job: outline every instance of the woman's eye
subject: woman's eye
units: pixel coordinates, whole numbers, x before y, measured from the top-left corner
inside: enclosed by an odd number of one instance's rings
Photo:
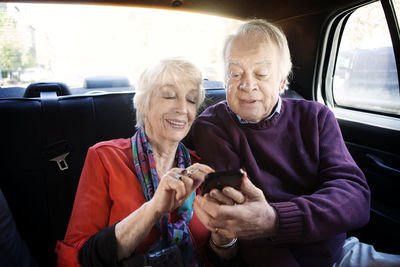
[[[163,96],[164,99],[175,99],[175,96]]]
[[[192,99],[187,99],[188,102],[192,104],[196,104],[196,100]]]

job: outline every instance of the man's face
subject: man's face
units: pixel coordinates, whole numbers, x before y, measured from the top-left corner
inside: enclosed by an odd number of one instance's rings
[[[226,62],[227,80],[226,84],[228,105],[233,112],[237,114],[243,119],[258,122],[267,117],[272,111],[278,100],[280,91],[285,86],[285,80],[282,80],[279,74],[279,54],[278,49],[275,44],[263,42],[259,38],[252,36],[245,36],[233,40],[227,50],[226,55]]]

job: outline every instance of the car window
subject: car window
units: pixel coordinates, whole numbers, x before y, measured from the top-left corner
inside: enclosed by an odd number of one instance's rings
[[[400,105],[399,84],[395,58],[391,38],[383,10],[379,1],[359,8],[352,14],[348,20],[344,30],[339,49],[333,80],[333,97],[336,105],[360,109],[375,112],[400,115]],[[399,14],[400,0],[393,1],[397,14]]]
[[[177,11],[127,7],[91,5],[78,5],[11,3],[0,3],[0,65],[2,86],[20,86],[24,87],[33,82],[62,82],[73,88],[91,86],[100,87],[127,83],[134,84],[139,73],[147,66],[160,58],[182,56],[192,61],[203,70],[204,77],[209,81],[223,81],[222,57],[220,52],[225,36],[242,21],[215,16]]]
[[[400,1],[396,0],[392,2],[393,4],[393,6],[395,10],[397,21],[399,24],[400,9]]]

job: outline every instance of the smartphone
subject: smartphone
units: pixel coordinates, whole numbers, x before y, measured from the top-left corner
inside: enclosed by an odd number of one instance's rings
[[[208,193],[214,188],[221,190],[226,186],[229,186],[239,190],[242,182],[243,173],[239,170],[229,170],[227,171],[219,171],[207,174],[203,183],[202,188],[202,195]]]

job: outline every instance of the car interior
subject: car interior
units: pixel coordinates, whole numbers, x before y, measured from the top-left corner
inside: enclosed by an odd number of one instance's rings
[[[32,255],[41,266],[55,266],[56,258],[54,251],[57,240],[62,240],[65,234],[81,172],[88,148],[100,141],[131,137],[135,131],[135,110],[132,99],[135,93],[135,78],[139,73],[139,69],[147,66],[130,67],[134,60],[126,55],[127,64],[122,66],[124,73],[79,73],[87,59],[79,53],[76,66],[68,69],[68,73],[76,74],[82,83],[78,85],[70,82],[69,78],[59,78],[63,69],[57,67],[56,62],[39,66],[54,73],[50,79],[28,77],[24,69],[33,68],[27,63],[14,65],[7,63],[16,53],[6,53],[14,41],[8,34],[5,21],[13,19],[15,26],[23,20],[22,5],[35,6],[36,11],[43,8],[45,16],[53,18],[51,13],[46,13],[45,5],[58,6],[102,7],[106,10],[135,8],[157,12],[163,11],[206,16],[201,18],[205,22],[208,16],[229,19],[227,31],[198,40],[197,50],[210,46],[218,58],[221,47],[217,47],[216,35],[222,40],[237,25],[251,18],[263,18],[281,27],[288,39],[293,65],[288,87],[281,96],[325,103],[334,113],[340,126],[344,140],[352,156],[367,178],[372,197],[369,223],[362,228],[349,232],[347,236],[357,236],[360,241],[373,245],[377,251],[400,255],[400,205],[396,196],[400,193],[400,32],[399,28],[400,0],[367,1],[363,0],[329,0],[323,1],[301,0],[240,1],[236,0],[105,0],[81,1],[77,0],[61,1],[22,1],[8,2],[0,0],[0,120],[0,164],[1,170],[0,187],[4,194],[22,238],[26,243]],[[225,99],[223,75],[216,78],[210,74],[204,78],[206,98],[198,113],[202,112],[205,108]],[[94,65],[113,64],[106,62],[117,51],[103,49]],[[69,37],[67,20],[64,35],[69,39],[66,45],[75,47],[84,46],[85,40]],[[80,26],[86,30],[93,15],[88,9],[84,9]],[[171,34],[186,35],[179,31],[189,23],[182,19],[175,27],[170,28]],[[146,42],[157,40],[143,25],[136,25],[149,36]],[[172,39],[167,33],[161,37],[177,46],[186,44]],[[194,149],[190,133],[183,141],[187,147]],[[119,33],[116,28],[126,28],[122,19],[113,30]],[[125,53],[133,52],[135,48],[130,42]],[[38,65],[40,52],[38,48],[35,57]],[[135,23],[147,20],[143,17],[137,17]],[[165,22],[161,20],[153,23],[159,27]],[[171,54],[175,55],[181,50],[178,46]],[[164,53],[168,55],[168,46],[164,43]],[[134,39],[133,43],[143,41]],[[224,71],[220,65],[218,71]],[[22,43],[29,41],[22,38]]]

